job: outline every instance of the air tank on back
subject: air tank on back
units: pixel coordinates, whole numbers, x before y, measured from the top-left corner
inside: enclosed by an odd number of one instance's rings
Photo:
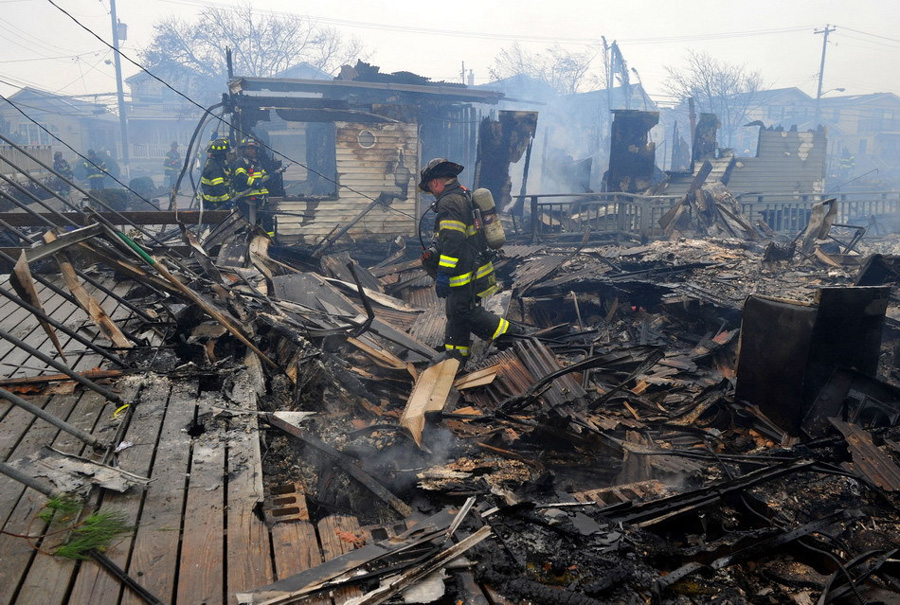
[[[479,188],[473,191],[472,196],[473,201],[481,213],[483,230],[487,244],[493,249],[500,249],[505,243],[506,239],[504,231],[497,213],[495,203],[491,191],[486,188]]]

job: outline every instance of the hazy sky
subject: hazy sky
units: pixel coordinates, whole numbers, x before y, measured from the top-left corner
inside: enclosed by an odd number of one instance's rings
[[[664,66],[680,66],[688,49],[712,53],[725,61],[759,71],[769,88],[796,86],[815,96],[823,36],[814,32],[830,25],[837,28],[829,36],[823,89],[846,88],[844,95],[883,92],[900,93],[900,0],[757,0],[753,2],[729,2],[722,0],[622,1],[585,0],[513,1],[465,0],[446,2],[351,0],[254,0],[255,9],[297,14],[360,39],[371,53],[370,61],[386,72],[409,71],[438,80],[459,81],[461,65],[474,71],[477,84],[488,82],[488,70],[500,50],[516,41],[527,51],[538,52],[556,44],[575,52],[590,50],[599,52],[601,36],[618,43],[630,68],[635,69],[652,98],[663,99]],[[116,89],[111,51],[46,0],[0,0],[0,95],[9,96],[25,85],[60,93],[76,95],[112,92]],[[231,0],[117,0],[118,18],[129,26],[122,52],[137,60],[137,50],[149,41],[154,23],[173,14],[190,20],[206,5],[226,6]],[[53,0],[105,40],[111,40],[110,0]],[[138,70],[126,61],[122,63],[125,78]]]

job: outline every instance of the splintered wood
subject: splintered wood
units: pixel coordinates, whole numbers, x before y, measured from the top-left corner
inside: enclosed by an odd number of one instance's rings
[[[419,377],[408,400],[400,420],[400,425],[407,428],[418,446],[422,448],[422,434],[425,424],[425,413],[443,411],[459,366],[458,359],[447,359],[425,370]]]

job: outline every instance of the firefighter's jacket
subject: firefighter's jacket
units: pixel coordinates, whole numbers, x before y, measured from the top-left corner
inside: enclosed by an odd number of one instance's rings
[[[437,235],[438,271],[449,275],[450,288],[468,288],[475,296],[483,298],[495,292],[497,288],[491,256],[483,234],[476,226],[473,215],[473,205],[468,190],[455,181],[448,184],[435,203],[436,214],[435,229]]]
[[[224,204],[231,200],[231,170],[226,161],[225,156],[209,155],[201,177],[201,186],[202,196],[204,203],[216,206]]]
[[[71,180],[73,177],[73,173],[72,169],[70,165],[65,159],[61,158],[55,159],[54,160],[53,168],[55,172],[59,173],[59,175],[67,179]]]
[[[169,150],[166,154],[163,164],[165,175],[171,177],[176,175],[181,166],[181,157],[178,151]]]
[[[244,194],[242,199],[253,199],[264,198],[269,192],[263,179],[268,175],[258,159],[252,159],[245,156],[237,159],[232,170],[232,186],[235,194]]]
[[[90,156],[82,163],[88,182],[93,186],[104,183],[102,182],[106,176],[106,165],[104,161],[98,157],[94,156]]]

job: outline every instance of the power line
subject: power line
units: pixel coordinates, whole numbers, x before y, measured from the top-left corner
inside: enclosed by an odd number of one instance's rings
[[[259,11],[271,14],[306,18],[311,21],[340,26],[415,34],[422,34],[481,39],[489,39],[534,42],[566,43],[596,45],[600,43],[599,37],[568,37],[499,32],[481,32],[469,30],[453,30],[356,21],[347,19],[312,16],[305,16],[292,11]],[[809,26],[796,27],[686,35],[680,36],[668,36],[619,40],[619,43],[642,44],[685,42],[794,33],[808,30]],[[231,8],[230,4],[205,0],[161,0],[169,3],[202,7]]]
[[[892,38],[870,33],[862,31],[847,27],[842,27],[842,29],[848,31],[872,37],[890,41],[900,43],[900,39]]]

